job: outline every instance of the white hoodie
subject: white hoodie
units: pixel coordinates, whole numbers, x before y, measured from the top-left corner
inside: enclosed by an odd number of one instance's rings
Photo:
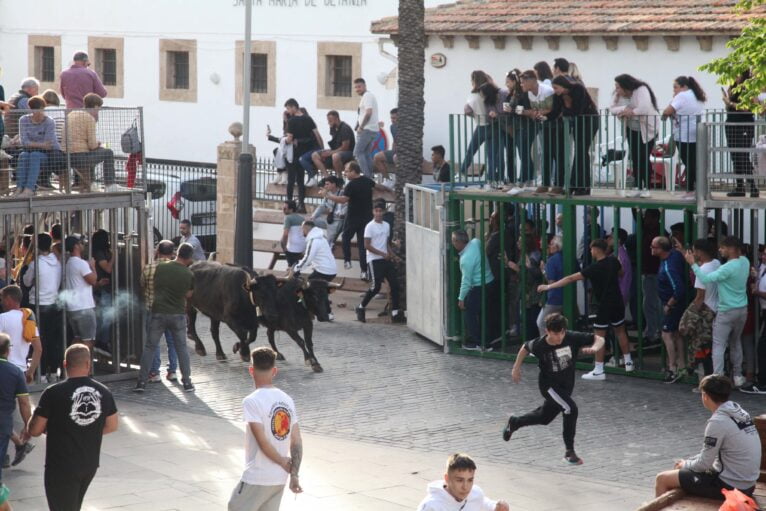
[[[336,275],[337,271],[335,258],[324,236],[323,230],[317,227],[313,227],[306,236],[306,246],[303,258],[294,267],[294,272],[300,272],[310,264],[317,272],[327,275]]]
[[[62,278],[62,267],[60,262],[54,253],[51,252],[46,255],[39,255],[39,293],[40,305],[52,305],[56,303]],[[31,304],[36,304],[35,289],[35,261],[32,261],[29,265],[28,269],[24,275],[23,280],[24,285],[30,288],[29,299]]]
[[[458,501],[444,489],[444,480],[438,480],[429,484],[427,488],[427,495],[416,510],[419,511],[494,511],[497,504],[497,502],[485,497],[480,487],[474,485],[467,499],[462,501]]]

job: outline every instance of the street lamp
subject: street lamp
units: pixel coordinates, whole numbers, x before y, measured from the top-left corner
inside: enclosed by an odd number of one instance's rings
[[[243,131],[242,150],[239,157],[237,180],[237,194],[234,248],[234,263],[239,266],[252,267],[252,179],[253,157],[250,151],[249,137],[250,133],[250,86],[251,64],[251,24],[252,0],[245,0],[245,34],[243,58]]]

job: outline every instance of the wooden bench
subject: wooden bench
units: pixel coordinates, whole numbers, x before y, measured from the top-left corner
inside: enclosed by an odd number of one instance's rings
[[[674,489],[642,505],[635,511],[718,511],[722,502],[688,495],[681,489]],[[762,452],[761,459],[760,475],[754,494],[754,498],[761,509],[766,509],[766,414],[753,418],[761,441],[761,448]]]
[[[286,259],[281,245],[280,240],[275,240],[253,239],[253,250],[259,252],[272,253],[272,258],[268,269],[272,270],[275,266],[277,261]],[[343,259],[342,245],[340,241],[336,241],[333,247],[333,254],[336,259]],[[358,253],[356,241],[351,241],[351,259],[358,262]]]

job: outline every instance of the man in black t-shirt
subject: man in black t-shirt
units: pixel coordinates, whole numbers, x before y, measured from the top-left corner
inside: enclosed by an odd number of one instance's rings
[[[550,284],[538,286],[538,292],[545,292],[551,289],[563,287],[571,283],[586,279],[590,280],[592,291],[592,295],[596,300],[598,307],[597,313],[594,323],[594,329],[597,336],[605,337],[607,331],[611,325],[619,342],[624,360],[626,372],[632,372],[634,368],[625,323],[625,308],[619,284],[619,279],[623,273],[622,266],[616,257],[607,255],[608,243],[602,239],[596,239],[590,243],[590,251],[594,262],[584,268],[580,272],[570,275]],[[601,381],[605,380],[604,363],[604,350],[600,349],[595,356],[595,367],[592,371],[583,375],[582,379]]]
[[[301,164],[301,158],[306,157],[310,164],[312,151],[322,146],[321,137],[318,136],[317,126],[311,117],[305,114],[296,100],[291,98],[286,101],[285,108],[290,117],[287,124],[287,143],[294,145],[294,154],[293,161],[288,166],[287,200],[293,200],[293,188],[297,181],[298,189],[298,213],[305,213],[304,199],[305,195],[304,173],[305,169]]]
[[[531,412],[520,416],[511,415],[503,432],[503,440],[509,441],[513,433],[521,427],[536,425],[549,425],[559,413],[563,411],[563,437],[565,445],[565,460],[571,464],[580,465],[583,461],[575,454],[574,447],[578,409],[571,396],[573,391],[575,379],[575,365],[578,353],[593,354],[604,346],[604,338],[599,335],[567,331],[567,319],[559,313],[552,313],[545,318],[546,335],[526,342],[519,351],[512,372],[512,378],[515,383],[521,382],[521,366],[527,355],[531,353],[537,358],[540,372],[538,381],[539,389],[545,400],[544,404]]]
[[[441,183],[449,183],[451,179],[451,172],[450,165],[445,160],[445,156],[446,152],[444,146],[438,145],[431,148],[432,153],[431,155],[431,159],[433,167],[433,177],[436,182]]]
[[[44,482],[49,509],[53,511],[72,511],[80,509],[86,492],[98,468],[103,435],[116,431],[118,426],[117,410],[113,396],[107,387],[89,377],[91,366],[90,353],[87,346],[77,343],[66,349],[64,365],[68,375],[68,379],[48,387],[42,394],[28,426],[28,432],[32,437],[47,433]]]
[[[353,129],[346,123],[340,120],[339,113],[332,109],[327,115],[331,138],[329,142],[330,150],[324,150],[320,149],[312,153],[312,161],[323,177],[329,176],[327,169],[333,168],[337,176],[340,176],[343,170],[343,166],[354,158],[353,153],[356,141]]]
[[[362,279],[367,280],[367,269],[366,252],[364,246],[364,230],[366,226],[373,218],[372,210],[373,190],[386,191],[386,188],[367,177],[362,175],[360,167],[356,162],[348,162],[344,171],[347,182],[341,195],[327,195],[323,197],[334,202],[348,204],[342,239],[342,243],[344,255],[344,268],[351,269],[351,239],[356,235]]]

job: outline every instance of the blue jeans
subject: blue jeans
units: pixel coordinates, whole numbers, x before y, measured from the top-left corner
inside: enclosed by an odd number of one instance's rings
[[[469,166],[472,164],[474,155],[485,142],[487,140],[489,133],[489,129],[488,125],[478,125],[475,129],[466,150],[465,157],[460,169],[461,174],[465,175]]]
[[[504,179],[505,171],[505,160],[504,156],[507,133],[502,128],[500,124],[495,122],[488,125],[488,135],[486,141],[487,163],[487,180],[494,182]]]
[[[535,180],[535,171],[532,156],[532,148],[538,134],[540,125],[526,118],[517,119],[514,125],[514,140],[516,144],[520,160],[520,166],[519,181],[523,183]]]
[[[317,171],[314,167],[312,159],[313,154],[319,150],[313,149],[305,153],[300,156],[299,161],[300,164],[306,172],[309,180],[313,178],[317,173]]]
[[[182,384],[191,383],[190,372],[190,361],[186,343],[186,331],[187,323],[185,314],[170,314],[152,313],[149,322],[149,333],[142,352],[138,381],[144,383],[148,380],[149,374],[160,339],[166,330],[170,330],[175,347],[182,376]]]
[[[29,152],[25,151],[20,154],[17,166],[17,187],[20,189],[27,189],[34,190],[42,166],[47,160],[47,154],[39,151],[33,151]]]
[[[167,345],[168,355],[168,364],[167,368],[168,372],[176,373],[178,366],[178,359],[172,332],[169,330],[165,330],[164,334]],[[161,362],[160,351],[160,347],[158,342],[152,366],[150,370],[150,374],[159,374]]]
[[[367,130],[363,130],[357,133],[357,141],[354,150],[354,155],[364,175],[370,178],[373,178],[373,157],[371,153],[372,146],[379,134],[377,131]]]

